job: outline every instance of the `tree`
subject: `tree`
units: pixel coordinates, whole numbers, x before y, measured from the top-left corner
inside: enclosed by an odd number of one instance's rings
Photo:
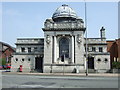
[[[113,62],[112,65],[113,69],[120,69],[120,62]]]
[[[6,65],[6,59],[5,58],[1,58],[0,60],[0,64],[5,65]]]

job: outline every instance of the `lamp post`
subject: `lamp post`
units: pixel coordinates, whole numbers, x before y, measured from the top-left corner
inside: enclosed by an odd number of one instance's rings
[[[88,47],[87,43],[88,45],[87,38],[87,12],[86,1],[84,0],[85,4],[85,22],[86,32],[86,36],[85,34],[86,38],[86,76],[88,76],[88,50],[87,52],[88,48]]]

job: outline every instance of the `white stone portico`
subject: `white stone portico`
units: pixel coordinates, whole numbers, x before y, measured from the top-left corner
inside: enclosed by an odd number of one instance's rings
[[[43,29],[45,38],[44,43],[44,72],[60,72],[62,70],[62,66],[63,66],[68,69],[65,72],[71,71],[69,72],[74,72],[76,65],[80,68],[85,70],[84,65],[85,67],[85,60],[84,55],[85,51],[84,46],[84,35],[85,29],[83,20],[77,16],[75,12],[72,8],[68,7],[68,5],[63,5],[57,9],[54,13],[52,17],[53,18],[46,19],[45,24]],[[54,69],[57,68],[57,70]],[[63,59],[65,60],[62,60]]]

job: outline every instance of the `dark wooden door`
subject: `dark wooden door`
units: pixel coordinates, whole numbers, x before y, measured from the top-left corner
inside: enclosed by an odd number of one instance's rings
[[[94,69],[94,58],[92,57],[88,57],[88,68],[90,69]]]
[[[43,57],[36,57],[35,60],[35,69],[40,72],[43,72]]]

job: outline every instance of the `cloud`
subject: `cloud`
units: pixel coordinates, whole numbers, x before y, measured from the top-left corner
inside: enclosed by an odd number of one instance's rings
[[[17,10],[13,9],[9,9],[5,11],[6,16],[7,15],[14,16],[19,16],[24,15],[22,13]]]

